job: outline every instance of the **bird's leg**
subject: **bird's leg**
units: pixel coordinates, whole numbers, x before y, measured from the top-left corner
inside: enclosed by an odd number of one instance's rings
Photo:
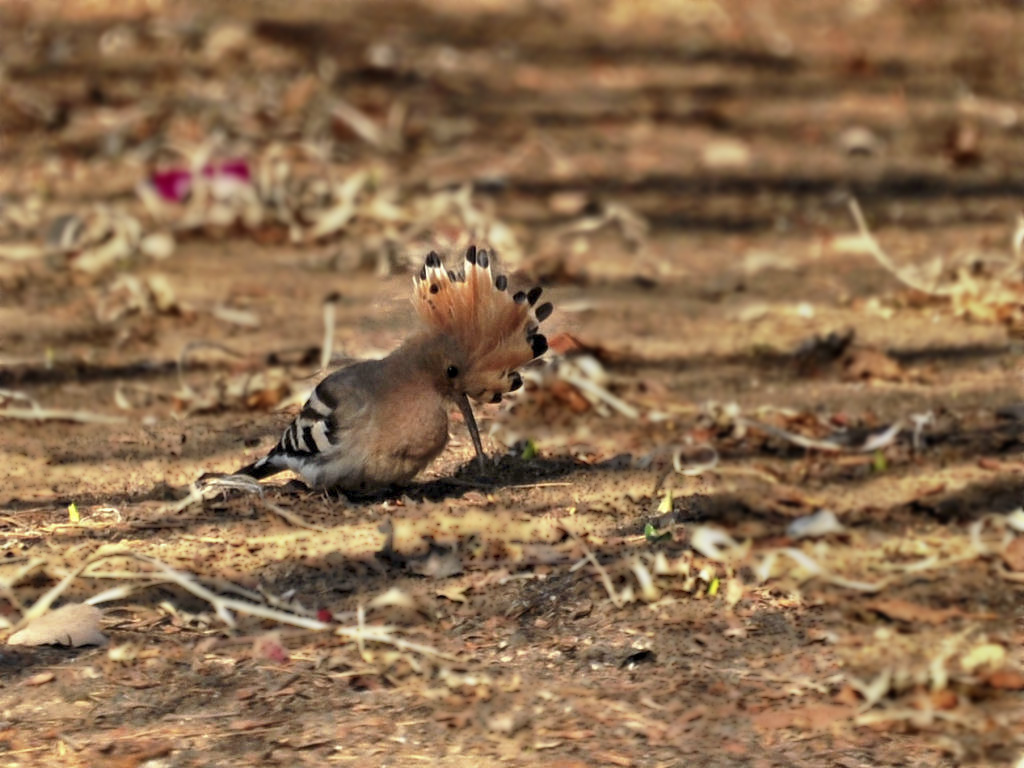
[[[462,413],[465,422],[470,434],[476,453],[480,472],[483,473],[486,469],[486,454],[484,453],[478,429],[472,409],[468,397],[463,393],[459,393],[455,399]]]

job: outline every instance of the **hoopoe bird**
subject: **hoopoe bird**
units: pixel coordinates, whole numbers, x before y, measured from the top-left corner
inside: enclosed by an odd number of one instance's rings
[[[510,294],[506,275],[493,276],[489,252],[468,247],[463,271],[447,270],[436,252],[431,252],[413,283],[413,302],[421,328],[384,359],[359,362],[336,371],[319,383],[270,454],[236,472],[259,480],[287,469],[298,473],[311,487],[362,493],[407,483],[441,453],[448,441],[449,406],[459,407],[471,437],[480,470],[486,470],[485,455],[469,398],[494,404],[524,383],[518,369],[547,351],[547,338],[539,332],[539,325],[553,312],[551,303],[537,304],[542,288]]]

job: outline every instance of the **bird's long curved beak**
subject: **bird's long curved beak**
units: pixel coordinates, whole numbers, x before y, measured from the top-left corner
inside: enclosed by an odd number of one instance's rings
[[[459,407],[471,437],[477,456],[479,471],[484,472],[486,468],[486,456],[483,450],[478,428],[475,419],[469,399],[465,393],[457,393],[454,398]]]

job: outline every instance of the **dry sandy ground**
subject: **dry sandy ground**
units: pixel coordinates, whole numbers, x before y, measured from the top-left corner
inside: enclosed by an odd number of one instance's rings
[[[106,646],[4,646],[0,654],[0,764],[90,766],[327,765],[908,765],[1015,764],[1024,754],[1024,549],[1021,524],[1020,271],[1010,242],[1024,195],[1021,96],[1024,20],[1015,2],[656,2],[300,3],[68,2],[0,3],[0,528],[3,534],[0,615],[12,629],[35,601],[69,575],[58,603],[79,602],[118,585],[132,589],[102,603]],[[540,280],[557,309],[549,324],[558,346],[517,399],[479,410],[494,466],[477,475],[466,429],[454,416],[450,449],[410,488],[366,501],[309,492],[282,476],[260,496],[234,489],[183,502],[196,478],[249,463],[273,444],[318,372],[325,296],[336,291],[334,357],[383,355],[410,330],[409,269],[433,245],[453,250],[472,237],[495,246],[518,281]],[[156,171],[210,160],[242,158],[252,173],[288,170],[291,222],[267,200],[219,221],[197,197],[154,216],[135,191]],[[883,268],[859,240],[846,202],[854,194],[896,268]],[[337,186],[361,177],[356,214],[317,234],[314,211],[338,212]],[[788,526],[824,509],[838,519],[831,533],[802,539]],[[61,252],[59,218],[67,214],[99,231]],[[134,218],[148,246],[110,223],[111,210]],[[127,241],[126,249],[92,269],[88,259]]]

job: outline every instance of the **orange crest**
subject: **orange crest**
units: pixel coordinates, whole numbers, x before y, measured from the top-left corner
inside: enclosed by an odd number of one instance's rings
[[[448,271],[436,252],[429,253],[418,276],[414,276],[413,302],[421,320],[430,331],[442,333],[455,340],[466,358],[468,367],[464,377],[466,394],[480,401],[497,401],[505,393],[515,389],[522,384],[517,369],[547,351],[547,340],[539,331],[539,324],[551,314],[552,304],[535,305],[541,293],[540,287],[511,295],[508,291],[508,281],[505,275],[493,276],[491,269],[491,255],[471,245],[466,253],[464,272]]]

